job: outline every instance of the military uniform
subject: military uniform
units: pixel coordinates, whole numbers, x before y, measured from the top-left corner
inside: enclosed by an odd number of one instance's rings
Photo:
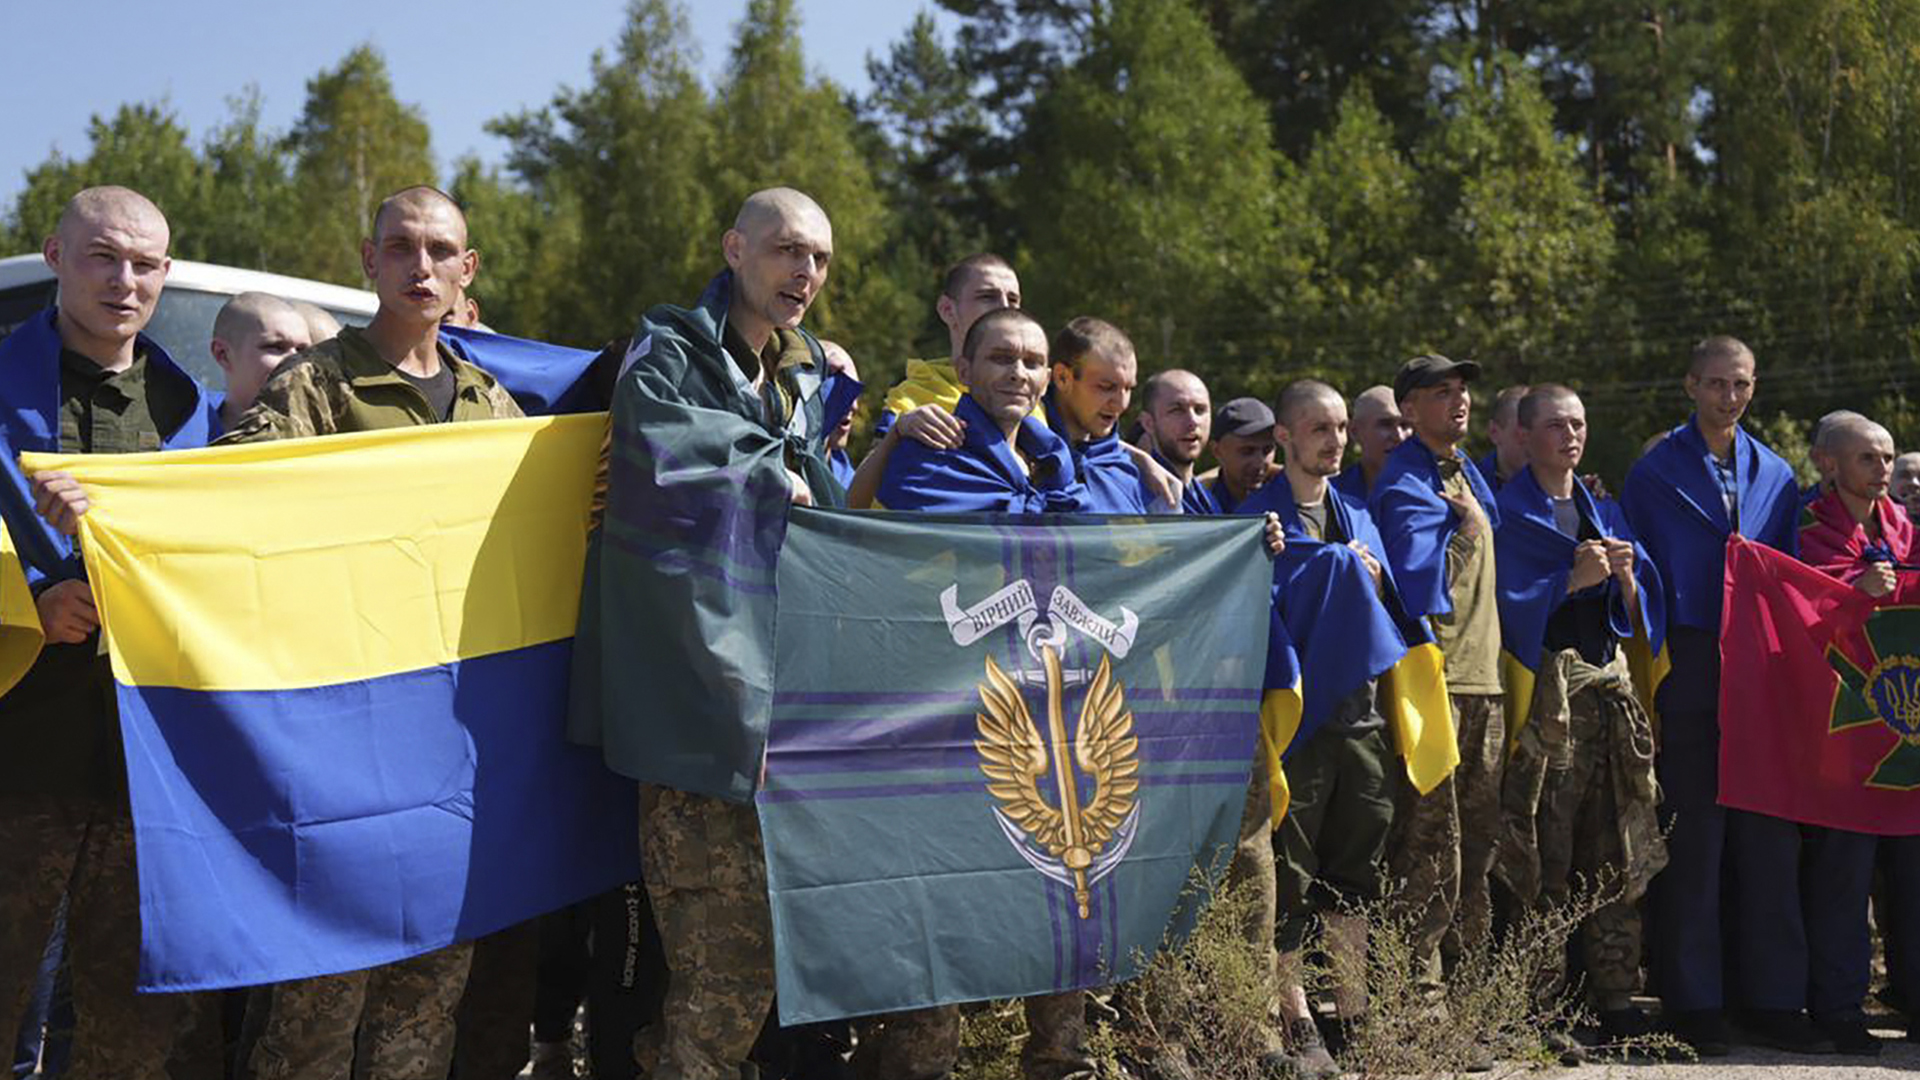
[[[1657,801],[1651,720],[1637,698],[1621,654],[1602,667],[1586,662],[1574,648],[1550,652],[1537,674],[1532,708],[1507,763],[1503,794],[1509,839],[1502,849],[1498,875],[1521,903],[1551,905],[1566,902],[1576,889],[1603,889],[1615,895],[1581,924],[1579,932],[1587,993],[1602,1014],[1628,1008],[1639,987],[1642,937],[1638,903],[1651,879],[1668,861],[1655,813]],[[1539,989],[1544,999],[1564,988],[1565,968],[1555,966]]]
[[[12,1033],[26,1008],[63,893],[68,897],[67,933],[75,1022],[68,1076],[79,1078],[162,1078],[175,1033],[185,1016],[185,997],[134,993],[140,934],[134,839],[112,674],[96,633],[80,644],[48,644],[24,679],[0,701],[0,897],[0,991],[9,1007],[0,1017],[0,1026]],[[59,348],[50,312],[18,332],[0,351],[0,359],[58,383],[58,405],[46,449],[93,454],[158,450],[206,408],[197,386],[143,339],[130,368],[108,373],[86,357]],[[8,431],[19,449],[31,448],[16,430]],[[36,596],[54,583],[35,581]],[[57,375],[40,367],[57,362]]]
[[[456,1011],[465,989],[473,945],[463,943],[382,967],[279,984],[267,994],[268,1014],[251,1059],[256,1080],[338,1080],[351,1072],[378,1080],[443,1080],[452,1057]],[[409,379],[382,358],[361,329],[348,327],[337,337],[298,354],[274,371],[253,406],[220,442],[237,443],[522,416],[519,406],[491,375],[440,347],[439,360],[451,383],[446,409],[438,412],[418,380]],[[357,1030],[359,1068],[354,1070]]]
[[[1498,669],[1499,636],[1492,525],[1476,498],[1464,470],[1474,466],[1457,456],[1436,461],[1443,492],[1463,500],[1475,522],[1471,536],[1465,528],[1455,531],[1445,546],[1445,575],[1452,611],[1429,618],[1445,659],[1445,673],[1461,762],[1451,775],[1423,798],[1403,778],[1396,793],[1397,814],[1389,845],[1391,873],[1403,882],[1402,895],[1415,908],[1415,941],[1426,969],[1421,980],[1430,994],[1437,994],[1441,979],[1441,951],[1456,955],[1472,943],[1488,942],[1491,931],[1490,877],[1501,831],[1499,777],[1505,742],[1505,714]]]

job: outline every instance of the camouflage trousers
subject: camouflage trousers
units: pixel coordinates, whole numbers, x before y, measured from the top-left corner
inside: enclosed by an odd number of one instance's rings
[[[863,1023],[853,1065],[858,1080],[946,1080],[958,1064],[961,1034],[960,1008],[949,1005],[890,1014]],[[1081,1080],[1094,1077],[1094,1064],[1086,1045],[1085,992],[1076,990],[1022,999],[1029,1033],[1019,1056],[1023,1080]]]
[[[767,895],[767,871],[755,807],[651,785],[640,786],[640,842],[646,884],[666,960],[668,979],[660,1023],[646,1028],[636,1046],[639,1062],[652,1080],[734,1080],[751,1052],[774,997],[771,918]]]
[[[182,995],[135,993],[140,930],[133,830],[127,808],[82,798],[17,793],[0,796],[0,986],[10,1007],[0,1018],[10,1039],[25,1011],[63,892],[68,896],[67,936],[75,1025],[70,1063],[64,1076],[78,1080],[161,1080],[184,1008]]]
[[[1488,943],[1492,929],[1491,874],[1502,832],[1500,774],[1506,742],[1504,701],[1497,695],[1449,694],[1461,761],[1452,774],[1430,793],[1421,797],[1401,773],[1397,785],[1395,820],[1388,841],[1389,876],[1400,883],[1399,898],[1413,918],[1413,944],[1425,968],[1420,978],[1422,992],[1437,998],[1444,983],[1442,954],[1458,955],[1465,948]]]
[[[1620,838],[1621,811],[1614,774],[1611,721],[1602,701],[1602,689],[1591,687],[1568,697],[1570,749],[1567,769],[1548,769],[1540,801],[1541,879],[1549,884],[1543,899],[1549,903],[1565,902],[1569,882],[1583,882],[1590,888],[1625,874],[1625,855]],[[1638,985],[1642,942],[1640,917],[1635,906],[1623,897],[1602,907],[1583,922],[1579,932],[1588,990],[1601,1008],[1622,1008]]]
[[[451,1062],[455,1030],[454,1016],[465,987],[473,952],[471,943],[463,943],[395,963],[365,970],[274,984],[267,992],[267,1018],[250,1058],[255,1080],[444,1080]]]

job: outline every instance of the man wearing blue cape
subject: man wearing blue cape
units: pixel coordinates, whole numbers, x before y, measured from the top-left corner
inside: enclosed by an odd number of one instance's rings
[[[1331,993],[1342,1031],[1352,1032],[1364,1019],[1369,1005],[1365,984],[1339,981],[1340,973],[1366,970],[1366,925],[1354,908],[1380,899],[1385,893],[1385,849],[1393,814],[1394,787],[1390,777],[1399,760],[1376,695],[1375,678],[1404,652],[1404,645],[1371,659],[1366,643],[1399,643],[1393,626],[1368,635],[1365,621],[1334,610],[1306,612],[1312,635],[1339,635],[1338,652],[1361,665],[1341,671],[1323,662],[1302,673],[1303,681],[1336,683],[1337,696],[1315,691],[1313,707],[1303,709],[1301,729],[1285,750],[1284,771],[1289,800],[1271,845],[1276,855],[1280,1008],[1290,1046],[1292,1076],[1323,1080],[1340,1072],[1316,1028],[1304,987],[1305,953],[1317,926],[1336,979]],[[1298,380],[1283,389],[1275,405],[1275,438],[1284,455],[1283,471],[1240,504],[1240,513],[1275,512],[1287,533],[1288,557],[1322,548],[1364,568],[1369,593],[1360,603],[1375,608],[1392,601],[1392,581],[1377,557],[1384,545],[1363,502],[1331,486],[1345,452],[1348,425],[1345,400],[1332,386],[1316,380]],[[1284,606],[1290,597],[1277,585],[1275,605]]]
[[[1180,507],[1170,507],[1150,493],[1129,448],[1121,441],[1117,429],[1119,419],[1128,406],[1137,377],[1137,361],[1133,344],[1121,330],[1104,320],[1085,316],[1074,318],[1054,336],[1049,350],[1053,371],[1044,401],[1048,426],[1069,445],[1077,478],[1087,489],[1090,513],[1143,514],[1156,507],[1161,512],[1182,512]]]
[[[1480,374],[1479,364],[1428,353],[1405,362],[1395,378],[1395,396],[1414,433],[1390,453],[1372,491],[1370,507],[1384,542],[1387,562],[1408,614],[1428,621],[1445,657],[1445,676],[1458,744],[1459,766],[1443,786],[1418,799],[1404,788],[1389,855],[1395,877],[1406,880],[1405,896],[1420,909],[1415,943],[1420,952],[1422,991],[1440,1008],[1442,950],[1488,940],[1491,929],[1490,875],[1500,831],[1499,774],[1505,745],[1493,539],[1500,517],[1494,498],[1478,469],[1460,448],[1467,434],[1471,402],[1468,383]]]
[[[1364,505],[1369,499],[1373,485],[1384,470],[1387,455],[1409,437],[1409,429],[1400,411],[1391,386],[1377,385],[1364,390],[1354,398],[1351,407],[1351,440],[1360,446],[1359,460],[1348,466],[1331,482],[1333,487]]]
[[[1522,904],[1564,904],[1576,888],[1619,890],[1579,927],[1586,987],[1607,1043],[1647,1034],[1649,1024],[1631,998],[1638,990],[1642,933],[1636,903],[1667,858],[1654,813],[1653,726],[1629,672],[1628,647],[1656,655],[1663,643],[1665,619],[1658,571],[1636,542],[1617,503],[1593,497],[1575,475],[1587,440],[1586,414],[1578,395],[1562,385],[1535,385],[1517,404],[1513,421],[1527,464],[1509,477],[1499,493],[1501,523],[1495,541],[1512,747],[1502,781],[1508,831],[1495,872]],[[1556,968],[1555,984],[1541,989],[1548,996],[1563,992],[1564,972]]]
[[[1723,984],[1722,923],[1731,923],[1727,937],[1753,1036],[1767,1044],[1794,1051],[1831,1052],[1832,1046],[1804,1014],[1808,982],[1806,942],[1797,882],[1799,827],[1791,822],[1718,806],[1720,635],[1727,539],[1732,533],[1797,556],[1799,495],[1792,468],[1740,426],[1755,389],[1755,359],[1738,339],[1716,335],[1695,346],[1684,385],[1695,406],[1694,415],[1655,444],[1630,470],[1621,495],[1627,518],[1658,570],[1665,595],[1671,675],[1659,683],[1655,700],[1662,730],[1658,769],[1671,862],[1649,889],[1653,936],[1650,963],[1662,992],[1666,1026],[1703,1055],[1725,1055],[1729,1045]],[[1729,884],[1737,892],[1722,909],[1723,856]]]
[[[772,188],[750,195],[721,244],[729,268],[714,279],[693,308],[658,305],[640,323],[614,391],[604,520],[592,542],[576,643],[570,734],[578,741],[602,745],[609,767],[640,782],[640,839],[646,882],[670,972],[662,1016],[638,1051],[648,1075],[663,1080],[732,1076],[746,1060],[773,1001],[772,935],[764,852],[753,797],[761,773],[772,690],[766,649],[773,639],[775,566],[791,502],[841,506],[845,495],[825,462],[824,355],[800,321],[825,284],[832,252],[832,224],[813,198],[789,188]]]
[[[0,969],[0,1028],[12,1033],[26,1005],[61,899],[65,895],[75,1021],[73,1075],[160,1078],[183,1015],[183,997],[135,993],[141,927],[133,829],[114,685],[84,569],[68,545],[34,518],[13,462],[16,452],[118,453],[204,446],[215,416],[207,394],[143,331],[154,314],[168,271],[169,226],[157,206],[125,187],[95,187],[77,193],[66,206],[43,254],[59,283],[59,307],[34,315],[0,345],[0,423],[5,435],[4,510],[9,530],[25,556],[47,644],[24,681],[0,699],[0,762]],[[70,534],[75,518],[57,498],[42,498],[56,525]]]

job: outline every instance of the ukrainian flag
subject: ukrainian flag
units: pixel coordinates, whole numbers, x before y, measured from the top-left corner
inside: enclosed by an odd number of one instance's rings
[[[1530,718],[1548,622],[1567,595],[1577,542],[1559,530],[1549,501],[1530,472],[1524,470],[1503,488],[1499,499],[1504,522],[1495,535],[1499,611],[1502,631],[1501,670],[1510,748]],[[1598,587],[1607,598],[1610,628],[1624,651],[1637,695],[1650,716],[1654,715],[1653,694],[1671,667],[1664,641],[1665,618],[1663,585],[1651,556],[1636,542],[1635,577],[1640,606],[1639,622],[1632,621],[1619,585],[1610,578]],[[1593,498],[1583,485],[1574,484],[1574,497],[1583,519],[1605,538],[1632,539],[1633,535],[1617,502]]]
[[[143,990],[186,990],[262,983],[377,966],[493,931],[637,877],[634,788],[564,737],[570,649],[578,612],[593,474],[607,420],[591,415],[363,433],[222,448],[111,456],[26,455],[27,470],[67,469],[87,488],[93,507],[81,522],[82,551],[105,628],[119,697],[139,855]]]
[[[1409,780],[1423,795],[1439,785],[1459,762],[1440,650],[1421,622],[1406,616],[1390,586],[1383,596],[1355,553],[1345,546],[1292,536],[1275,562],[1274,604],[1261,713],[1261,750],[1268,772],[1276,827],[1291,801],[1281,763],[1288,749],[1311,738],[1331,715],[1335,706],[1368,680],[1379,678],[1377,701],[1403,759]]]

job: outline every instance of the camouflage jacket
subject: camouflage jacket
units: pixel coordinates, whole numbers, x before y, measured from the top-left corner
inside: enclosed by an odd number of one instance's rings
[[[219,441],[224,444],[428,425],[442,421],[431,413],[426,397],[382,359],[360,329],[349,327],[335,338],[303,351],[279,366],[262,389],[255,403]],[[523,413],[504,387],[486,371],[453,355],[443,343],[439,360],[454,373],[455,391],[449,422],[521,417]]]

